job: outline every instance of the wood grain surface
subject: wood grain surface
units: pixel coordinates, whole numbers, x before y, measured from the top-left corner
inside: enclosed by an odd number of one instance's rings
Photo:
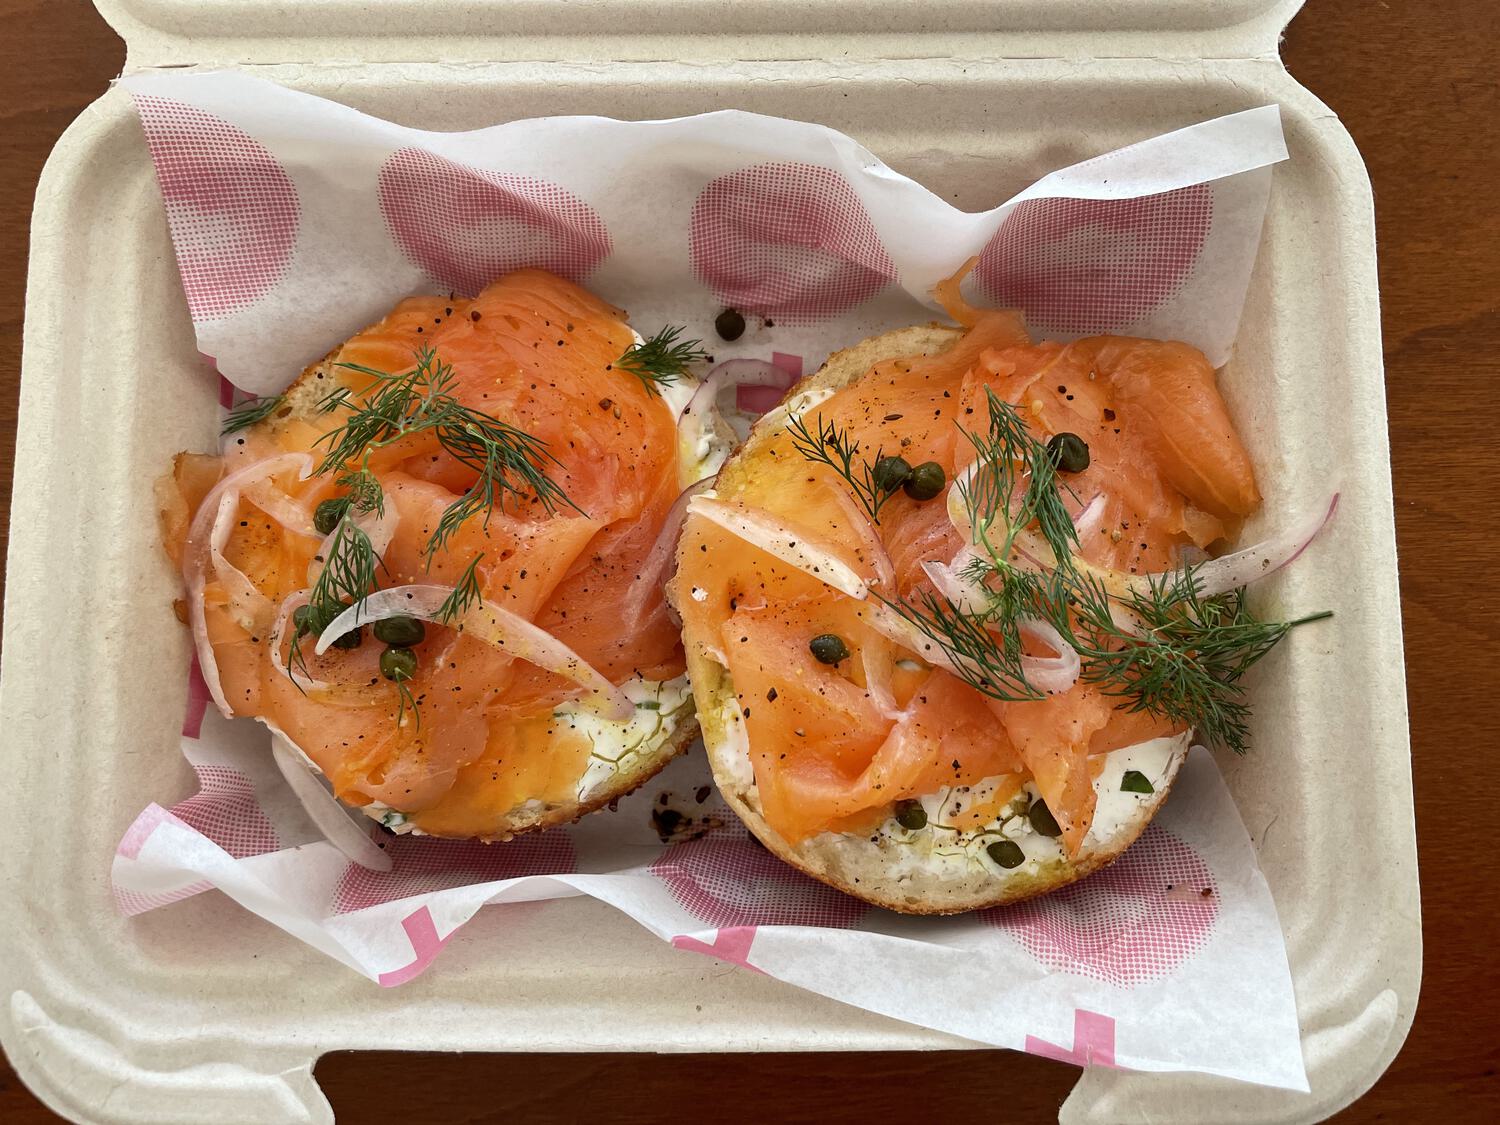
[[[1500,957],[1500,870],[1494,844],[1497,762],[1495,700],[1500,687],[1500,443],[1492,437],[1500,404],[1500,86],[1500,3],[1490,0],[1311,0],[1287,32],[1283,55],[1292,73],[1342,116],[1365,156],[1376,189],[1384,331],[1423,899],[1425,962],[1420,1008],[1404,1051],[1374,1089],[1337,1120],[1500,1121]],[[324,1057],[316,1071],[342,1122],[386,1120],[427,1123],[713,1120],[870,1121],[885,1116],[1023,1122],[1052,1120],[1078,1072],[1065,1065],[1009,1052],[931,1054],[707,1056],[538,1056],[339,1054]],[[0,0],[0,249],[0,527],[8,526],[29,215],[38,172],[58,135],[122,68],[123,46],[86,0]],[[4,1067],[0,1072],[0,1122],[16,1125],[55,1120]]]

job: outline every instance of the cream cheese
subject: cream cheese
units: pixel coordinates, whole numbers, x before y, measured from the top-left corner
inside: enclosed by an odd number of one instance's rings
[[[621,684],[620,688],[636,706],[631,718],[611,721],[569,703],[554,712],[556,718],[588,738],[592,746],[587,767],[577,784],[576,795],[579,801],[587,801],[612,784],[620,775],[632,772],[669,740],[691,710],[692,695],[686,674],[667,681],[654,681],[635,676]]]
[[[971,786],[947,787],[918,799],[928,819],[925,828],[905,829],[892,815],[872,834],[885,856],[891,876],[899,880],[921,871],[952,878],[974,873],[977,868],[999,876],[1036,875],[1066,859],[1060,840],[1041,835],[1032,827],[1024,811],[1041,796],[1030,780],[995,819],[981,828],[961,831],[949,825],[947,818],[964,805],[987,800],[1003,778],[993,776]],[[1185,755],[1192,736],[1187,734],[1157,739],[1109,752],[1095,782],[1096,812],[1083,846],[1084,852],[1109,844],[1138,817],[1142,806],[1157,801],[1177,762]],[[1015,868],[1003,868],[990,857],[988,849],[999,837],[1016,843],[1025,855],[1025,862]],[[825,833],[817,839],[841,850],[866,848],[872,837]],[[1126,770],[1136,770],[1148,778],[1155,792],[1150,795],[1122,791],[1119,786]]]

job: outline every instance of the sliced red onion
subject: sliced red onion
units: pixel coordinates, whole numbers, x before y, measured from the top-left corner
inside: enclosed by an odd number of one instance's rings
[[[527,620],[496,605],[482,601],[464,611],[450,626],[512,656],[558,675],[586,689],[586,703],[607,718],[622,721],[634,714],[634,705],[627,695],[558,639]],[[402,615],[435,622],[453,587],[436,585],[407,585],[378,591],[347,608],[327,626],[319,638],[314,652],[322,656],[337,638],[360,625]]]
[[[713,487],[718,477],[714,475],[689,486],[676,499],[667,514],[657,538],[644,560],[633,584],[622,605],[621,618],[626,621],[638,621],[645,601],[656,591],[663,587],[674,570],[677,543],[689,503],[693,497]]]
[[[896,703],[892,688],[892,681],[894,673],[894,660],[888,649],[882,646],[867,644],[861,646],[860,656],[866,683],[866,690],[885,718],[894,719],[902,714]]]
[[[869,585],[849,566],[828,551],[762,513],[735,508],[709,496],[695,496],[689,502],[688,513],[703,518],[789,565],[856,599],[866,599]]]
[[[771,385],[765,386],[742,384],[736,388],[736,407],[742,414],[763,415],[776,407],[785,398],[787,387]]]
[[[1022,635],[1045,645],[1058,655],[1051,657],[1023,656],[1021,662],[1023,675],[1028,683],[1039,690],[1051,693],[1067,692],[1077,680],[1081,667],[1080,656],[1052,625],[1039,619],[1023,618],[1016,623]],[[964,579],[951,567],[937,562],[925,562],[923,567],[935,589],[961,612],[970,613],[981,611],[989,604],[990,596],[982,585]]]
[[[219,582],[225,587],[228,594],[228,606],[237,623],[248,631],[253,631],[256,625],[272,615],[274,608],[269,599],[263,595],[246,574],[229,562],[222,553],[234,526],[239,504],[240,496],[234,492],[227,492],[220,498],[209,540],[210,563]]]
[[[1070,690],[1077,681],[1081,670],[1081,658],[1077,652],[1050,623],[1039,619],[1023,618],[1016,623],[1023,636],[1045,645],[1057,654],[1052,657],[1038,657],[1024,654],[1021,664],[1024,677],[1031,686],[1048,693],[1061,694]]]
[[[797,377],[766,361],[746,358],[726,361],[715,366],[704,379],[684,408],[678,422],[683,439],[694,450],[716,429],[716,422],[724,420],[719,403],[721,394],[731,386],[741,389],[751,387],[777,388],[782,394],[797,381]],[[742,439],[744,434],[736,431]]]
[[[922,569],[937,592],[961,612],[972,614],[983,610],[991,600],[988,592],[981,584],[961,575],[956,566],[931,560],[922,562]]]
[[[1292,523],[1281,532],[1246,548],[1201,564],[1194,569],[1196,587],[1200,596],[1209,597],[1247,586],[1273,573],[1297,559],[1334,515],[1341,495],[1335,492],[1326,504],[1314,509]],[[1148,576],[1132,576],[1125,581],[1135,590],[1148,590],[1152,581],[1170,580],[1174,576],[1170,573]]]
[[[332,686],[326,682],[309,677],[286,661],[282,656],[281,643],[286,634],[286,628],[292,615],[297,608],[308,603],[310,596],[310,589],[302,589],[287,596],[279,608],[269,636],[274,665],[277,671],[305,692],[330,690]]]
[[[831,494],[843,513],[847,525],[859,539],[875,570],[877,582],[886,589],[895,592],[896,584],[893,563],[874,526],[868,518],[864,510],[857,505],[850,494],[840,487],[834,487]]]
[[[963,495],[963,488],[968,486],[985,462],[977,459],[960,473],[949,488],[946,499],[947,514],[952,525],[969,544],[988,547],[988,543],[980,545],[969,516],[968,506]],[[1044,536],[1030,527],[1016,530],[1011,546],[1021,562],[1037,569],[1048,569],[1056,565],[1055,556]]]
[[[275,725],[262,719],[271,732],[273,756],[283,776],[313,823],[328,842],[353,862],[370,870],[389,871],[392,867],[392,858],[369,837],[369,819],[349,810],[337,800],[310,762],[310,758]]]
[[[230,718],[233,713],[224,696],[212,644],[208,636],[204,599],[207,571],[212,562],[214,534],[225,498],[231,496],[237,502],[240,491],[252,483],[296,469],[299,479],[306,479],[313,471],[313,458],[306,453],[287,453],[252,463],[225,476],[205,496],[191,522],[184,544],[182,568],[191,631],[201,670],[212,699],[222,714]]]
[[[310,538],[322,538],[314,524],[312,516],[305,506],[283,493],[261,482],[244,490],[244,497],[280,524],[286,531]]]

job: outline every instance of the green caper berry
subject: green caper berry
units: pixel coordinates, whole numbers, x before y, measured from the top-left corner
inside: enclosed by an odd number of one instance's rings
[[[409,680],[414,676],[418,662],[416,653],[410,647],[389,647],[380,655],[379,664],[381,674],[386,678],[394,681]]]
[[[906,460],[899,456],[881,457],[873,467],[873,480],[876,487],[881,493],[891,493],[902,487],[912,475],[912,468]]]
[[[809,643],[810,651],[819,662],[826,664],[836,664],[843,660],[848,658],[850,654],[847,646],[843,639],[837,635],[829,633],[816,636]]]
[[[715,329],[720,338],[726,341],[735,341],[743,335],[746,325],[743,315],[733,308],[726,308],[715,319]]]
[[[896,821],[905,829],[915,831],[926,827],[928,820],[927,814],[920,801],[909,799],[895,802],[894,814]]]
[[[905,494],[915,500],[924,501],[932,499],[941,493],[946,483],[946,476],[942,466],[935,462],[926,462],[915,467],[904,485]]]
[[[351,650],[361,646],[363,638],[363,627],[356,627],[331,642],[333,647]]]
[[[1048,442],[1046,448],[1049,458],[1060,471],[1071,473],[1081,472],[1087,469],[1090,463],[1090,452],[1087,443],[1075,433],[1064,432],[1054,435]]]
[[[1029,822],[1034,831],[1043,836],[1055,838],[1061,835],[1061,828],[1045,802],[1037,799],[1030,807],[1027,814]]]
[[[1012,869],[1019,866],[1025,862],[1025,854],[1018,844],[1009,840],[1001,840],[990,844],[986,850],[991,860],[1001,867],[1007,869]]]
[[[293,611],[292,620],[295,636],[301,637],[311,632],[315,622],[316,614],[311,604],[304,604]]]
[[[392,647],[410,647],[422,642],[425,636],[425,628],[421,620],[407,616],[398,616],[379,620],[373,626],[374,637],[379,641]]]
[[[346,497],[326,499],[317,506],[314,515],[314,526],[320,534],[327,535],[332,533],[348,509],[349,501]]]

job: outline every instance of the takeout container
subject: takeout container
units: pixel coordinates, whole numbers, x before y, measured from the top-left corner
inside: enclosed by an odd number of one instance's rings
[[[1297,566],[1272,579],[1299,602],[1336,611],[1318,639],[1339,658],[1339,677],[1313,676],[1311,644],[1258,671],[1253,753],[1222,762],[1285,925],[1312,1096],[1200,1077],[1087,1070],[1062,1112],[1063,1120],[1300,1121],[1322,1118],[1366,1090],[1400,1049],[1417,1003],[1421,940],[1369,185],[1357,152],[1335,117],[1284,72],[1275,43],[1297,0],[991,0],[853,0],[725,6],[701,0],[609,0],[560,6],[532,0],[305,0],[98,0],[129,46],[128,68],[252,66],[257,74],[405,124],[449,130],[550,113],[659,118],[730,106],[824,123],[849,133],[890,164],[966,210],[992,206],[1052,168],[1196,121],[1273,101],[1281,104],[1291,160],[1276,167],[1264,238],[1224,390],[1265,480],[1279,479],[1289,500],[1343,492],[1318,570]],[[0,876],[11,917],[0,952],[0,1037],[18,1073],[54,1109],[79,1119],[117,1122],[330,1120],[310,1068],[322,1052],[339,1049],[697,1051],[930,1049],[970,1045],[674,951],[600,903],[571,899],[537,912],[486,911],[450,941],[440,968],[397,990],[381,991],[214,894],[128,920],[112,909],[108,862],[122,830],[148,800],[192,788],[176,742],[185,693],[186,635],[163,624],[176,584],[158,549],[150,483],[172,450],[205,446],[218,401],[194,342],[149,158],[128,96],[112,89],[70,127],[42,175],[34,221],[0,692],[0,765],[10,782],[12,855]]]

